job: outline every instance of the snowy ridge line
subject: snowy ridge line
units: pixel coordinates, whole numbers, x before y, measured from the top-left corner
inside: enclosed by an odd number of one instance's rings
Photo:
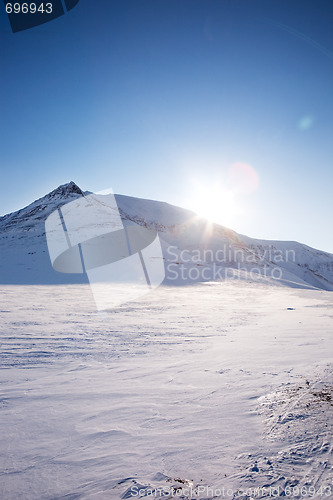
[[[136,225],[157,231],[162,242],[163,257],[166,274],[164,285],[185,285],[207,281],[220,281],[238,278],[253,281],[264,277],[283,286],[296,287],[310,287],[329,291],[333,291],[333,255],[296,242],[267,241],[255,239],[239,234],[228,228],[211,223],[188,210],[162,202],[120,195],[115,196],[124,226]],[[53,269],[48,255],[45,233],[45,221],[49,215],[64,205],[92,193],[81,189],[72,181],[61,186],[22,209],[10,214],[0,217],[0,284],[71,284],[88,283],[85,275],[56,273]],[[99,209],[103,211],[103,203]]]

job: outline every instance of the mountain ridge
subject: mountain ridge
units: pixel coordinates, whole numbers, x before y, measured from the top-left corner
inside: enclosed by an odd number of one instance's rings
[[[292,286],[312,287],[333,291],[333,255],[295,241],[260,240],[236,233],[231,229],[208,221],[189,210],[163,202],[116,194],[114,194],[124,225],[134,225],[144,226],[157,231],[160,237],[166,271],[166,284],[187,284],[198,281],[209,281],[200,276],[192,280],[188,275],[191,269],[194,276],[195,271],[206,269],[206,276],[211,272],[213,281],[216,274],[218,279],[230,270],[237,276],[249,273],[255,268],[261,274],[271,276],[274,270],[282,272],[280,282]],[[73,181],[62,185],[18,211],[0,217],[0,284],[21,284],[87,283],[86,275],[64,275],[53,270],[48,255],[45,233],[45,221],[49,215],[60,207],[80,197],[90,195],[89,191],[84,191]],[[186,279],[172,279],[174,275],[184,270],[188,273]]]

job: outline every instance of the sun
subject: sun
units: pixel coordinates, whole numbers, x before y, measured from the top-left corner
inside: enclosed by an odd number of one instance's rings
[[[231,227],[239,211],[239,206],[236,201],[235,193],[217,184],[213,185],[204,185],[201,183],[195,182],[195,188],[191,197],[188,201],[187,206],[197,214],[202,217],[210,221],[229,227]]]
[[[205,178],[201,175],[190,179],[190,199],[187,200],[187,207],[194,211],[198,215],[211,221],[222,225],[231,228],[246,214],[250,211],[250,196],[258,190],[259,182],[259,176],[255,169],[247,163],[238,162],[232,164],[224,175],[219,175],[213,178]]]

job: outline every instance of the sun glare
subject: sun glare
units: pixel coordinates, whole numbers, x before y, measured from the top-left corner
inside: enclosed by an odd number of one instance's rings
[[[189,201],[189,207],[200,216],[209,220],[209,221],[231,227],[234,218],[239,210],[233,193],[219,186],[210,186],[197,185],[193,199]]]
[[[245,210],[243,204],[244,200],[258,188],[259,180],[258,174],[250,165],[243,163],[235,163],[229,168],[228,173],[224,181],[219,180],[208,183],[200,181],[197,179],[192,179],[193,186],[191,199],[188,202],[187,206],[200,216],[205,218],[210,221],[232,228],[237,219]]]

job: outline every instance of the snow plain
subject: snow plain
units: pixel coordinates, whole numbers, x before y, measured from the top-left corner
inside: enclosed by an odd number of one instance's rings
[[[233,498],[250,499],[283,496],[294,498],[332,498],[332,353],[333,294],[327,291],[286,288],[267,283],[234,282],[204,283],[183,287],[161,287],[143,298],[105,313],[96,312],[89,285],[39,286],[2,286],[0,308],[1,365],[0,380],[0,495],[1,500],[160,498]]]

